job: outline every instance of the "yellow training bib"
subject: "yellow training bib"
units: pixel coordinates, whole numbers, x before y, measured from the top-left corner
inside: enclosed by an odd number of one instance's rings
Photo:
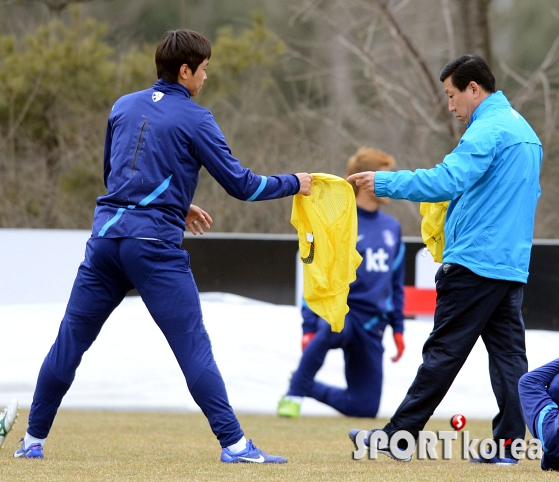
[[[291,222],[298,232],[300,256],[303,263],[304,299],[311,310],[330,324],[333,332],[339,332],[343,329],[345,316],[349,310],[347,300],[350,285],[356,278],[356,270],[363,259],[356,249],[358,228],[356,203],[353,189],[347,181],[337,176],[321,173],[312,173],[311,196],[294,195]]]
[[[444,202],[432,203],[424,202],[420,203],[420,213],[423,217],[421,225],[421,232],[423,241],[433,257],[434,261],[441,263],[445,244],[445,238],[444,227],[449,200]]]

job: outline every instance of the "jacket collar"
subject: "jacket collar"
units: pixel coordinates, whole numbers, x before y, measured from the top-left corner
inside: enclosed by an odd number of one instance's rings
[[[159,79],[152,87],[156,90],[162,92],[166,94],[173,93],[178,93],[184,95],[188,98],[192,97],[191,96],[189,90],[178,82],[170,83],[163,79]]]
[[[357,206],[357,210],[360,216],[362,216],[366,218],[374,218],[378,216],[379,211],[378,207],[375,211],[369,211]]]
[[[480,103],[472,115],[469,122],[467,127],[469,127],[474,121],[485,113],[496,108],[512,108],[509,102],[502,92],[503,91],[497,91],[486,98]]]

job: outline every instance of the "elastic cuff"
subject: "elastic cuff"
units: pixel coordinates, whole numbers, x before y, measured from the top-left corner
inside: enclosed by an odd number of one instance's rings
[[[375,195],[379,197],[388,197],[388,190],[387,188],[389,175],[393,173],[381,171],[377,171],[375,174]]]

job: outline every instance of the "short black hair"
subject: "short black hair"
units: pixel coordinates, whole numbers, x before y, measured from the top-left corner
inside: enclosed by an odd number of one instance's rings
[[[211,58],[211,46],[209,41],[201,34],[197,32],[184,29],[167,31],[156,47],[155,60],[158,78],[163,79],[169,82],[177,82],[180,68],[183,64],[187,65],[194,74],[200,64],[206,59]]]
[[[440,75],[440,81],[443,82],[450,76],[453,85],[462,93],[473,80],[479,85],[488,93],[494,93],[496,90],[496,82],[494,76],[485,60],[480,56],[468,54],[470,55],[463,55],[452,60],[445,65]]]

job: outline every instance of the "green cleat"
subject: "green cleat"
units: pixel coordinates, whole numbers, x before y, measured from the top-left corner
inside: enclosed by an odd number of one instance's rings
[[[300,413],[301,404],[294,401],[285,395],[279,402],[278,407],[277,413],[279,417],[298,418]]]

